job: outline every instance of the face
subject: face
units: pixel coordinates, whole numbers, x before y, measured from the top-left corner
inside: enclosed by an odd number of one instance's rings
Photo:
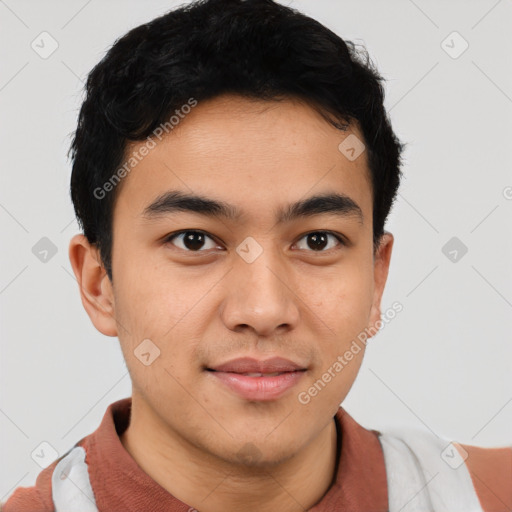
[[[345,132],[330,125],[314,109],[296,100],[266,102],[225,96],[200,103],[134,167],[122,182],[114,209],[112,263],[114,285],[97,269],[97,301],[83,302],[96,326],[104,334],[118,336],[133,385],[133,400],[173,437],[226,461],[237,461],[248,449],[252,458],[269,464],[285,460],[312,441],[330,422],[354,382],[364,355],[364,343],[354,350],[354,340],[380,318],[380,301],[387,275],[393,239],[387,232],[375,258],[372,243],[372,195],[365,151],[355,160],[347,158],[337,147],[349,134],[364,139],[354,124]],[[143,142],[130,146],[129,152],[140,150]]]

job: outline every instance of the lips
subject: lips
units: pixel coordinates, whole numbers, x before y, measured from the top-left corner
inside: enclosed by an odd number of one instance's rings
[[[229,373],[248,374],[277,374],[287,372],[291,372],[299,370],[305,370],[306,368],[287,359],[277,357],[265,360],[259,360],[251,358],[238,358],[216,366],[209,368],[210,370]]]
[[[229,389],[243,399],[254,401],[265,401],[276,400],[297,384],[307,370],[307,368],[287,359],[277,357],[265,360],[259,360],[251,358],[243,358],[235,359],[207,369],[213,379]]]

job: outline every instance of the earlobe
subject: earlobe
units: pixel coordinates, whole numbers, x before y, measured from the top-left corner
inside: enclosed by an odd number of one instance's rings
[[[112,286],[105,269],[101,262],[99,251],[94,244],[90,244],[84,234],[78,234],[71,239],[69,247],[69,258],[79,287],[82,303],[94,326],[103,334],[107,336],[117,336],[117,326],[115,318],[115,312],[113,292]]]
[[[381,322],[381,301],[388,275],[394,239],[393,235],[389,232],[385,231],[381,239],[374,261],[374,290],[373,301],[370,314],[370,321],[369,330],[372,336],[380,330]]]

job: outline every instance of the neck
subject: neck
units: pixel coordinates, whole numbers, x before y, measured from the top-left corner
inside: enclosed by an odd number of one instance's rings
[[[231,464],[190,444],[175,432],[171,432],[138,401],[132,399],[132,407],[130,425],[120,437],[122,444],[146,474],[176,498],[198,510],[210,512],[228,512],[242,510],[249,512],[273,512],[277,510],[285,512],[304,512],[319,502],[331,485],[335,477],[337,453],[337,428],[333,418],[317,437],[287,461],[268,467],[247,467]]]

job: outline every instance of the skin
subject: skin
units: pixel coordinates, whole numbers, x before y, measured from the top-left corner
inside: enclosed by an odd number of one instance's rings
[[[306,405],[296,397],[319,379],[365,328],[370,329],[380,318],[380,305],[391,258],[393,234],[385,232],[377,254],[372,253],[372,195],[365,151],[352,162],[337,147],[350,133],[364,139],[354,122],[346,132],[333,127],[313,108],[295,99],[267,102],[226,95],[198,104],[172,132],[164,137],[121,183],[114,209],[113,284],[109,281],[96,248],[80,234],[71,239],[69,254],[85,309],[99,332],[119,339],[133,385],[131,422],[120,441],[142,469],[165,489],[194,508],[205,512],[248,511],[302,511],[317,504],[335,478],[336,431],[333,417],[352,386],[362,362],[365,347]],[[265,359],[279,355],[308,367],[298,384],[277,400],[261,402],[242,399],[203,368],[244,356]],[[209,217],[193,212],[175,212],[149,221],[142,216],[143,209],[163,192],[173,189],[231,203],[244,213],[238,220]],[[364,222],[326,212],[277,224],[275,210],[318,193],[346,193],[361,207]],[[201,253],[187,249],[181,236],[165,242],[166,235],[193,228],[209,234]],[[309,245],[307,233],[329,230],[347,237],[346,247],[330,236],[328,246],[319,251]],[[148,337],[160,349],[160,356],[146,367],[133,353],[137,346]],[[253,263],[247,263],[235,250],[250,235],[264,251]],[[253,451],[252,460],[242,460],[240,454]],[[143,142],[130,146],[136,150]]]

